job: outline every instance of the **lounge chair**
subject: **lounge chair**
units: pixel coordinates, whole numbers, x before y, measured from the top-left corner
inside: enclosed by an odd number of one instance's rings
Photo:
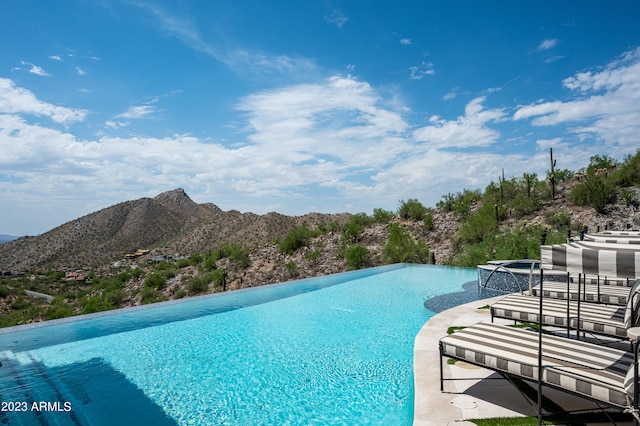
[[[479,323],[455,332],[441,339],[439,343],[441,362],[440,369],[441,391],[444,391],[443,362],[444,357],[460,360],[504,374],[534,381],[555,388],[615,407],[630,410],[637,414],[637,403],[634,408],[635,383],[634,376],[634,355],[629,352],[578,340],[553,335],[541,334],[524,329],[491,323]],[[540,395],[538,411],[540,415]],[[542,365],[541,372],[538,365]]]
[[[630,294],[630,288],[633,281],[622,278],[610,279],[603,278],[601,283],[593,284],[578,282],[571,280],[567,283],[552,281],[545,281],[543,287],[543,292],[542,296],[546,298],[580,300],[591,302],[618,305],[622,306],[627,304]],[[534,296],[539,296],[540,287],[536,286],[531,289]]]
[[[543,300],[542,324],[567,328],[576,330],[576,335],[579,336],[580,331],[609,336],[621,339],[627,339],[627,330],[632,327],[640,325],[640,316],[638,310],[640,302],[640,280],[636,280],[631,292],[636,297],[630,297],[626,306],[609,305],[552,299]],[[491,318],[501,318],[540,324],[540,301],[538,297],[518,294],[511,294],[499,300],[490,307]]]

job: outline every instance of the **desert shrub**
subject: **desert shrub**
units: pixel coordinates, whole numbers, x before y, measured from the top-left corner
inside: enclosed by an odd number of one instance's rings
[[[307,251],[304,256],[307,260],[314,262],[314,263],[317,262],[322,252],[321,249],[317,248],[317,249]]]
[[[291,230],[278,244],[279,248],[282,253],[291,254],[300,248],[307,245],[311,239],[313,237],[317,235],[317,232],[312,231],[306,226],[301,227],[296,227]]]
[[[441,197],[441,200],[436,203],[436,207],[443,209],[445,211],[455,212],[460,217],[464,218],[470,214],[471,208],[474,202],[482,199],[482,192],[479,190],[472,190],[464,189],[463,191],[456,194],[449,193]]]
[[[610,177],[612,183],[618,186],[626,187],[640,184],[640,149],[633,156],[629,155],[626,156],[622,163],[620,163],[616,169],[611,172]]]
[[[346,249],[344,254],[348,269],[360,269],[365,267],[369,265],[369,250],[361,245],[355,245]]]
[[[198,275],[189,279],[186,285],[186,289],[188,293],[193,295],[208,292],[210,283],[214,283],[214,287],[215,286],[221,283],[223,271],[219,270],[215,270],[215,271],[203,274]]]
[[[476,211],[476,213],[470,216],[465,220],[457,234],[457,244],[463,244],[474,243],[482,241],[486,236],[497,229],[497,223],[495,217],[494,209],[489,205],[484,205]]]
[[[588,166],[586,170],[587,174],[594,174],[599,171],[611,169],[618,166],[618,161],[606,155],[603,156],[599,155],[595,155],[590,157],[590,161]]]
[[[31,306],[31,305],[28,301],[21,297],[18,297],[11,305],[11,309],[16,310],[22,310],[27,308]]]
[[[389,227],[389,236],[387,241],[383,247],[383,258],[386,263],[428,263],[429,257],[429,247],[423,242],[414,240],[404,227],[396,223],[392,223]]]
[[[390,211],[385,210],[381,208],[374,208],[373,211],[373,221],[377,223],[387,223],[392,219],[395,217],[394,213]]]
[[[405,219],[418,221],[423,220],[424,216],[427,212],[427,208],[421,203],[416,199],[410,199],[405,202],[404,200],[400,200],[400,205],[398,209],[398,217]]]
[[[103,298],[99,296],[95,296],[88,299],[83,309],[83,313],[85,314],[103,311],[114,309],[113,305],[107,301],[102,299]]]
[[[166,281],[164,277],[158,273],[154,272],[150,274],[145,278],[144,283],[145,288],[161,289],[166,285]]]
[[[348,243],[352,242],[356,242],[364,230],[364,226],[357,223],[347,222],[349,223],[345,224],[342,236],[343,241]]]
[[[566,228],[570,227],[571,222],[571,218],[568,212],[561,212],[555,213],[551,211],[545,211],[544,213],[545,221],[547,224],[557,229],[562,227],[566,227]]]
[[[333,220],[335,221],[330,221],[326,226],[326,231],[329,232],[336,232],[340,230],[341,228],[341,226],[337,221]]]
[[[103,294],[103,298],[109,303],[116,307],[121,306],[122,302],[127,296],[127,292],[123,289],[112,289],[114,290],[105,291]]]
[[[433,214],[431,213],[426,213],[423,220],[424,230],[427,231],[431,231],[435,229],[435,226],[433,220]]]
[[[175,270],[176,266],[174,262],[165,260],[164,261],[158,262],[156,265],[156,269],[162,271],[168,271]]]
[[[634,191],[629,188],[622,188],[619,192],[620,197],[627,207],[631,206],[638,203],[638,199]]]
[[[188,280],[186,288],[187,292],[192,295],[208,292],[209,288],[209,281],[199,276],[197,277],[193,277]]]
[[[613,201],[613,192],[611,187],[603,176],[592,174],[588,174],[584,180],[573,187],[568,196],[568,199],[573,203],[577,205],[588,205],[594,208],[597,213],[604,213],[606,205]]]
[[[293,261],[289,261],[284,265],[286,270],[287,270],[291,277],[294,277],[298,275],[298,265]]]
[[[480,264],[485,264],[488,260],[503,259],[515,259],[524,258],[539,259],[541,236],[544,231],[546,235],[546,244],[554,244],[566,242],[566,229],[549,230],[541,226],[521,226],[512,231],[499,232],[495,230],[486,234],[483,240],[459,246],[447,263],[462,266],[475,267]]]
[[[45,310],[44,314],[45,320],[50,320],[68,317],[73,315],[73,308],[65,303],[61,300],[56,297],[53,301],[51,306]]]
[[[146,304],[155,303],[167,300],[167,298],[160,292],[150,287],[144,287],[140,294],[142,304]]]
[[[10,293],[10,291],[8,287],[3,285],[1,286],[0,287],[0,298],[4,298],[8,296]]]
[[[555,181],[558,182],[563,182],[567,181],[573,177],[575,173],[568,169],[562,169],[560,170],[555,170],[554,173]]]
[[[181,288],[176,291],[174,295],[174,299],[180,299],[185,297],[187,293],[186,290]]]
[[[373,222],[373,218],[369,216],[365,213],[364,212],[360,212],[355,214],[350,217],[347,223],[359,225],[363,227],[369,226]]]

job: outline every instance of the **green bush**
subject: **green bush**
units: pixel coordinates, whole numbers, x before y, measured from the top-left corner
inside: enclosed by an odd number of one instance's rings
[[[292,254],[298,249],[307,245],[313,236],[319,235],[318,233],[310,230],[306,225],[302,227],[296,227],[291,230],[279,243],[279,248],[282,253]]]
[[[349,243],[356,242],[364,230],[364,226],[356,223],[350,223],[345,224],[342,237],[343,241]]]
[[[369,250],[364,247],[360,245],[355,245],[346,249],[344,254],[348,269],[360,269],[365,267],[369,265]]]
[[[326,226],[326,231],[329,232],[336,232],[340,230],[341,228],[341,226],[337,221],[333,220],[335,221],[330,221]]]
[[[167,298],[160,292],[150,287],[144,287],[140,294],[141,298],[141,303],[146,304],[155,303],[167,300]]]
[[[433,220],[433,214],[429,213],[427,213],[424,217],[423,222],[425,231],[431,231],[435,229],[435,226]]]
[[[8,296],[10,293],[10,291],[8,287],[3,285],[1,286],[0,287],[0,298],[4,298]]]
[[[478,190],[472,190],[464,189],[463,191],[456,194],[455,195],[450,193],[442,196],[440,201],[436,203],[436,207],[440,208],[445,211],[450,211],[456,213],[459,217],[464,218],[470,214],[472,204],[477,201],[481,200],[483,197],[482,191]],[[494,188],[497,188],[494,183]]]
[[[205,293],[209,291],[209,284],[215,281],[216,277],[222,273],[218,270],[209,273],[201,274],[191,278],[187,281],[186,288],[187,292],[192,295],[197,294]]]
[[[383,260],[387,263],[428,263],[429,259],[429,248],[423,241],[414,241],[411,236],[404,227],[396,223],[392,223],[389,227],[389,236],[387,241],[383,247]]]
[[[32,305],[29,302],[21,297],[18,297],[11,305],[11,309],[16,310],[23,310],[28,308]]]
[[[620,197],[627,207],[628,207],[635,203],[638,203],[638,199],[634,191],[629,188],[622,188],[619,193]]]
[[[401,200],[400,205],[398,209],[398,216],[403,219],[418,221],[422,220],[427,212],[427,208],[420,203],[417,199],[410,199],[407,201]]]
[[[606,205],[614,201],[612,188],[603,176],[592,174],[588,174],[583,181],[575,185],[569,193],[568,198],[571,202],[577,205],[588,205],[594,208],[599,213],[604,213]]]
[[[586,170],[587,174],[594,174],[597,172],[614,168],[618,166],[618,161],[606,155],[603,156],[599,155],[595,155],[590,158],[590,162]]]
[[[389,221],[395,217],[394,213],[390,211],[387,211],[381,208],[374,208],[373,211],[373,221],[377,223],[388,223]]]
[[[119,307],[126,298],[128,294],[124,289],[114,289],[103,292],[103,297],[107,302],[116,307]]]
[[[159,274],[155,272],[154,272],[150,274],[149,274],[144,281],[144,286],[150,288],[156,289],[157,290],[161,289],[166,285],[166,281],[164,277]]]
[[[291,277],[296,277],[298,274],[298,265],[293,261],[289,261],[284,265]]]
[[[562,227],[569,228],[571,223],[571,218],[568,212],[563,212],[555,213],[551,211],[544,211],[545,222],[549,225],[558,229]]]
[[[611,172],[610,177],[612,183],[618,186],[626,187],[640,184],[640,149],[633,156],[629,155],[625,157],[624,161],[614,170]]]
[[[477,210],[475,214],[468,217],[459,230],[457,236],[458,244],[464,244],[480,242],[489,234],[497,229],[497,224],[495,217],[494,209],[489,205],[484,205]]]
[[[317,263],[318,260],[322,252],[321,249],[317,248],[319,249],[310,250],[306,251],[304,256],[305,258],[306,259],[315,263]]]
[[[61,299],[56,298],[50,307],[45,310],[44,316],[46,320],[50,320],[68,317],[73,315],[73,308],[65,303]]]
[[[114,309],[113,305],[107,301],[102,299],[100,296],[95,296],[90,298],[89,298],[84,306],[83,313],[85,314],[103,311]]]

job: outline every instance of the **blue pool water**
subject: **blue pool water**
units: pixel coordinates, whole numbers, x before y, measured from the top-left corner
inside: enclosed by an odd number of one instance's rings
[[[413,418],[413,339],[433,313],[422,305],[428,298],[462,291],[464,284],[478,279],[476,269],[396,265],[349,273],[166,304],[98,315],[84,319],[65,320],[46,326],[0,330],[0,398],[6,410],[0,412],[0,424],[122,425],[129,424],[186,425],[411,425]]]

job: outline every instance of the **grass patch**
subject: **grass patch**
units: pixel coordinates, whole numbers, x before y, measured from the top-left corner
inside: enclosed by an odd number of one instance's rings
[[[453,334],[455,331],[460,330],[466,328],[463,326],[450,326],[449,328],[448,326],[447,333],[448,335]]]

